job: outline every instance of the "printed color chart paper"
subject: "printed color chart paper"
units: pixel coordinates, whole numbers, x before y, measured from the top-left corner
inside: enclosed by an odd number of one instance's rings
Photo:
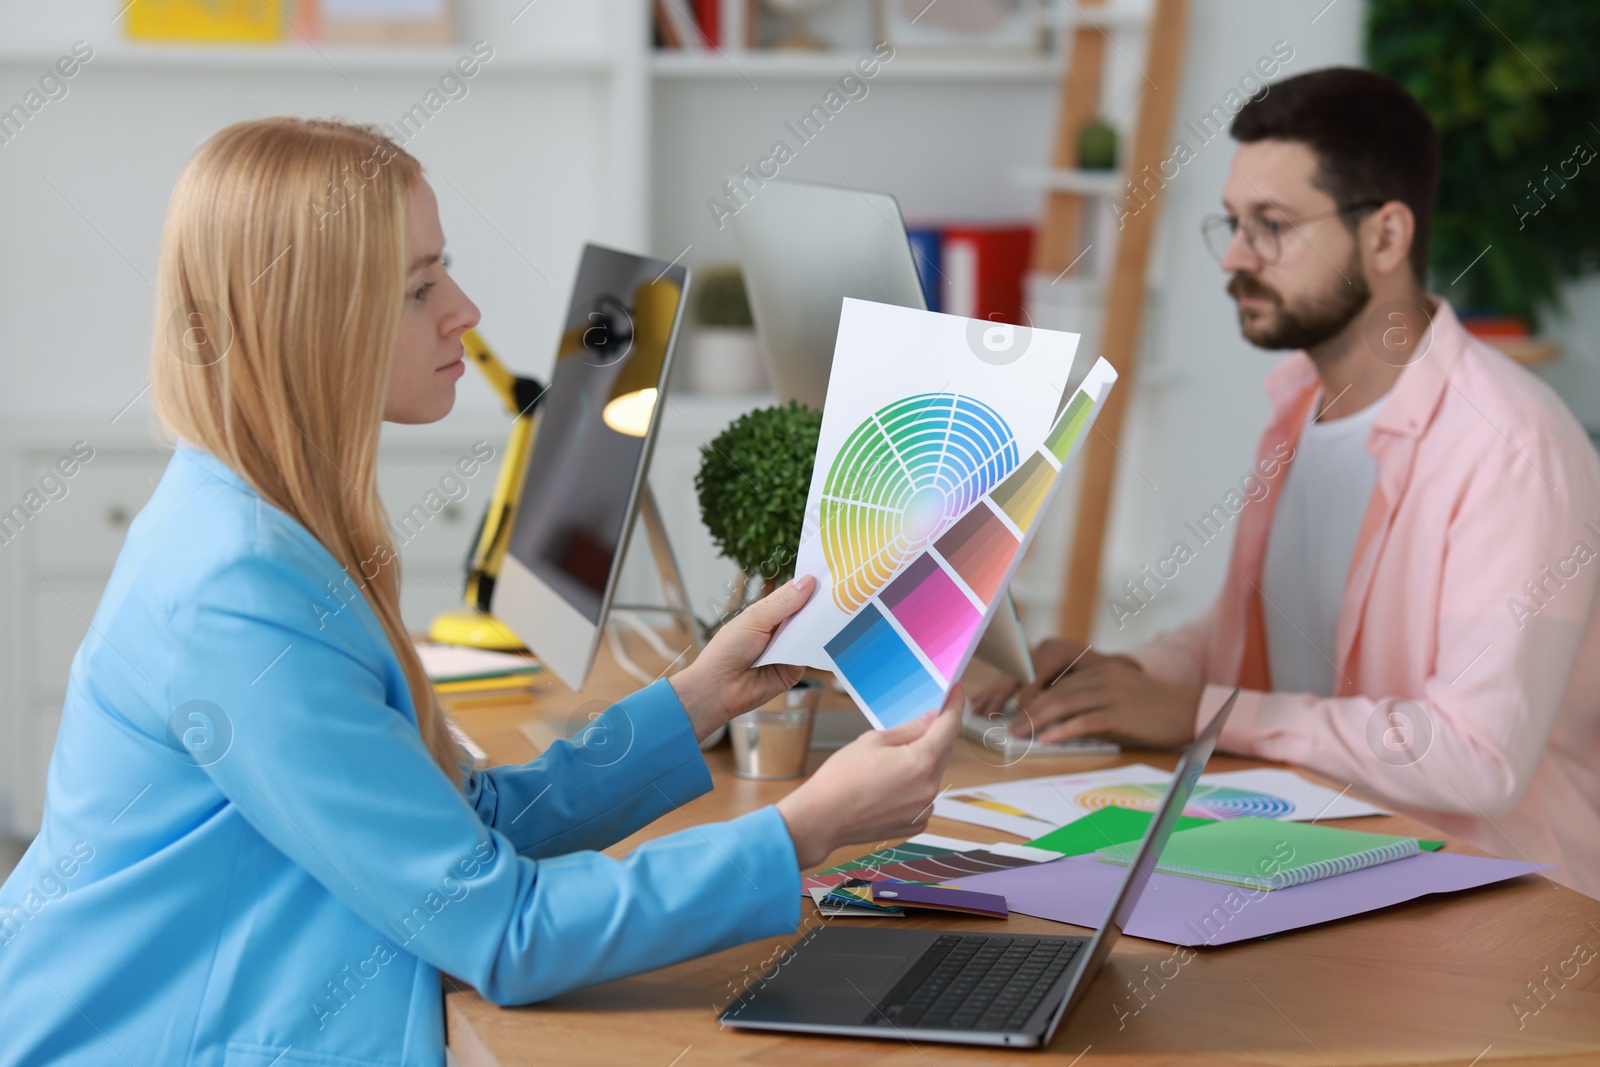
[[[998,359],[971,340],[996,324],[848,299],[844,305],[796,572],[816,574],[820,586],[806,607],[781,628],[759,662],[798,663],[834,671],[874,726],[885,729],[938,707],[967,664],[1070,457],[1084,438],[1117,375],[1100,359],[1058,416],[1055,411],[1076,349],[1077,335],[1007,327],[1013,353]]]

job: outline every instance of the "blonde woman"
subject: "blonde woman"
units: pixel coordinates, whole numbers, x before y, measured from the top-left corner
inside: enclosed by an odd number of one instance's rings
[[[521,1004],[796,928],[800,873],[841,845],[903,837],[924,827],[958,727],[959,689],[941,713],[853,742],[775,806],[657,838],[619,861],[596,852],[711,788],[697,740],[793,683],[798,668],[750,666],[776,626],[811,595],[813,579],[792,582],[724,627],[697,662],[608,709],[599,735],[629,724],[635,740],[624,759],[595,759],[567,742],[525,765],[475,772],[465,766],[400,620],[398,567],[375,483],[380,422],[427,423],[448,413],[461,372],[461,337],[479,312],[445,271],[436,201],[417,161],[369,126],[280,118],[238,123],[209,138],[186,165],[171,200],[162,241],[152,373],[156,412],[177,449],[151,501],[132,525],[91,628],[73,662],[40,833],[0,893],[0,1058],[5,1064],[429,1065],[444,1061],[440,971],[455,975],[498,1004]],[[364,593],[330,616],[328,594],[352,579]]]

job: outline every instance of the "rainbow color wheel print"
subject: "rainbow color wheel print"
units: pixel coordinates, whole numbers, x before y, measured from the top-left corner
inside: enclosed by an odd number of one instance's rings
[[[1285,799],[1271,794],[1231,787],[1198,784],[1183,811],[1185,816],[1222,820],[1249,816],[1267,818],[1280,818],[1293,812],[1296,805]],[[1079,794],[1073,801],[1081,808],[1092,811],[1107,807],[1119,807],[1148,812],[1154,812],[1167,788],[1165,783],[1121,783],[1098,787]]]
[[[885,486],[883,498],[899,502],[900,512],[878,504],[879,522],[894,535],[856,542],[876,549],[849,574],[854,583],[841,594],[844,579],[835,577],[834,601],[854,616],[823,648],[857,701],[888,726],[937,707],[967,661],[985,615],[997,599],[1054,482],[1095,409],[1094,399],[1081,389],[1055,420],[1041,447],[1018,464],[1016,443],[1008,436],[985,438],[962,423],[967,419],[990,428],[1005,425],[980,403],[950,394],[928,394],[884,408],[852,434],[834,466],[824,490],[824,519],[830,498],[841,515],[846,494],[855,509],[871,512],[857,486]],[[921,411],[943,412],[946,430],[930,445],[916,432],[904,432],[909,460],[901,460],[899,445],[874,452],[870,461],[845,461],[918,421]],[[916,498],[925,493],[938,500],[924,508]],[[858,478],[838,478],[840,470],[866,473]],[[832,574],[839,575],[832,555],[824,553]],[[929,474],[922,484],[915,480],[917,473]]]
[[[993,408],[973,398],[953,393],[928,393],[902,399],[878,410],[850,434],[834,461],[823,487],[819,514],[824,558],[833,578],[833,599],[840,609],[852,615],[949,526],[1017,467],[1020,453],[1010,427]]]

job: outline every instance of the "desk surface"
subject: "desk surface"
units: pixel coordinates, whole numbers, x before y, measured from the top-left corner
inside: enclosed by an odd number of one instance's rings
[[[1171,945],[1128,937],[1121,939],[1091,989],[1044,1052],[991,1050],[934,1044],[757,1034],[719,1027],[716,1016],[748,977],[768,970],[779,949],[799,936],[757,941],[702,958],[518,1008],[500,1008],[446,975],[449,1045],[464,1067],[541,1064],[629,1064],[635,1067],[698,1067],[709,1064],[819,1064],[930,1067],[1038,1058],[1068,1064],[1301,1064],[1323,1067],[1350,1064],[1600,1064],[1600,903],[1535,875],[1459,894],[1427,897],[1373,914],[1258,941],[1201,950],[1185,961]],[[525,761],[538,753],[519,728],[530,720],[561,721],[589,701],[618,698],[634,687],[604,662],[583,694],[554,687],[531,702],[458,709],[454,718],[499,764]],[[731,750],[725,745],[706,753],[715,789],[606,851],[621,856],[644,841],[695,824],[723,821],[777,800],[799,783],[749,781],[733,776]],[[1032,759],[1001,768],[993,755],[963,740],[958,742],[946,780],[957,787],[1142,761],[1171,769],[1176,756],[1140,750],[1117,757]],[[897,926],[951,927],[994,932],[1070,934],[1089,931],[1022,915],[997,921],[951,916],[894,919]],[[1330,823],[1381,832],[1438,837],[1438,832],[1405,817],[1371,817]],[[934,817],[928,831],[983,842],[1019,840],[997,831]],[[1264,764],[1219,754],[1208,769],[1227,770]],[[838,850],[824,867],[870,851],[871,843]],[[802,931],[817,922],[812,905],[802,902]],[[813,751],[808,771],[827,755]],[[1477,851],[1451,840],[1450,849]]]

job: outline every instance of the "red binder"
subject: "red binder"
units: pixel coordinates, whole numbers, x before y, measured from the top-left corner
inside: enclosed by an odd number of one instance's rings
[[[1031,226],[973,227],[946,227],[941,251],[942,269],[945,279],[942,308],[945,313],[1027,326],[1024,316],[1024,281],[1030,260],[1033,235]]]

